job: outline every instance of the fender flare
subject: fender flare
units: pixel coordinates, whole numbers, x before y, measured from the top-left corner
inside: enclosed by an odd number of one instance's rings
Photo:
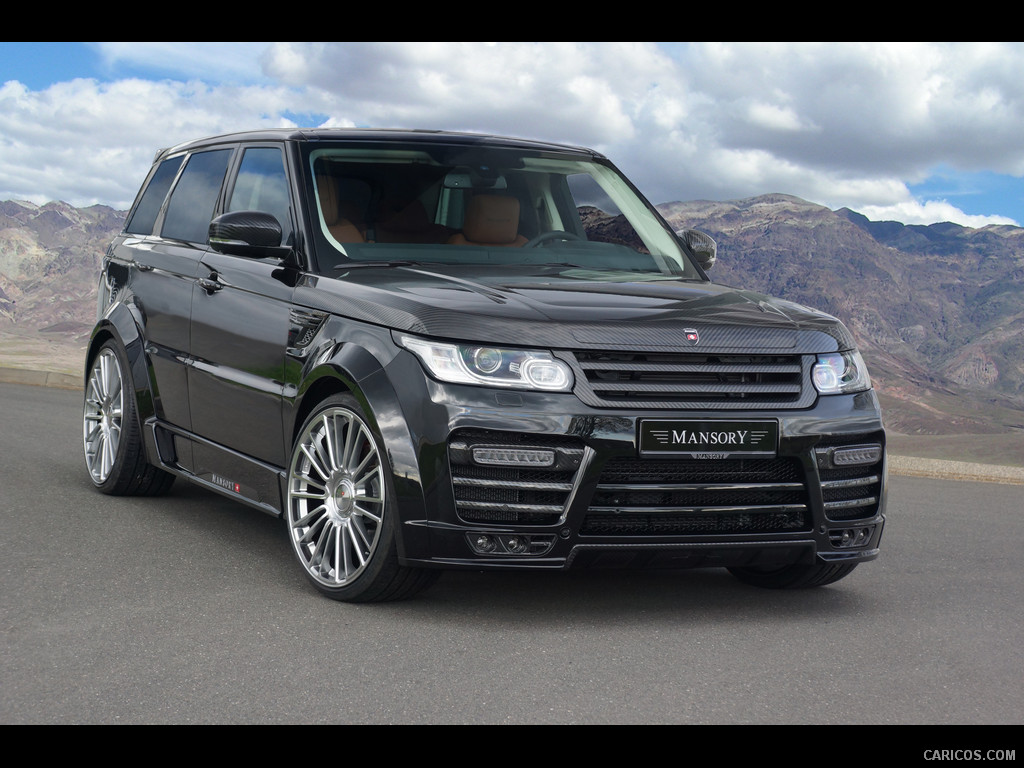
[[[131,377],[135,391],[136,409],[141,425],[155,415],[155,404],[149,360],[146,353],[141,320],[136,314],[137,310],[122,303],[118,302],[111,305],[93,328],[86,357],[85,374],[86,378],[93,359],[102,345],[109,339],[115,340],[124,350],[129,361]]]
[[[416,450],[416,443],[405,417],[381,418],[382,414],[395,415],[402,414],[402,403],[383,364],[367,349],[355,343],[346,343],[336,348],[331,355],[321,360],[305,374],[299,386],[290,423],[285,425],[292,442],[302,425],[319,402],[332,394],[345,391],[355,397],[382,441],[391,469],[399,524],[396,529],[399,560],[418,557],[419,553],[427,551],[428,530],[422,526],[406,525],[410,520],[421,515],[424,504],[424,490]],[[282,478],[282,502],[287,503],[287,471]]]

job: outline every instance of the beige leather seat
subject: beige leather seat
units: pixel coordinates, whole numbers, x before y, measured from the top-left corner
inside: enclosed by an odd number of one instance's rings
[[[317,177],[317,186],[321,209],[325,224],[330,234],[339,243],[361,243],[366,242],[359,220],[359,216],[353,203],[340,199],[337,180],[334,176],[322,175]]]
[[[512,197],[493,195],[476,195],[468,202],[462,233],[454,235],[448,240],[449,244],[495,247],[520,247],[529,241],[518,232],[520,208],[519,199]]]

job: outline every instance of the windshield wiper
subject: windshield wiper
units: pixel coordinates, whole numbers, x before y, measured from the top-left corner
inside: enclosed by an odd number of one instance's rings
[[[407,260],[395,260],[391,261],[353,261],[340,264],[333,268],[337,271],[341,271],[353,269],[373,267],[390,268],[421,265],[422,262]]]

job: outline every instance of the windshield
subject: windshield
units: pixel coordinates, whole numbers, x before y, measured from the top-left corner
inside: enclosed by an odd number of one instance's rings
[[[671,232],[614,168],[580,155],[530,151],[503,147],[387,146],[309,146],[308,161],[315,195],[319,272],[326,274],[373,263],[528,265],[562,266],[582,276],[600,273],[599,279],[661,279],[698,278],[698,273]]]

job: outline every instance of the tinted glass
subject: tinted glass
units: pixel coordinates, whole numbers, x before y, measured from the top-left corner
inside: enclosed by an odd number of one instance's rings
[[[182,163],[183,156],[178,156],[162,162],[151,179],[131,219],[126,227],[126,231],[133,234],[146,235],[152,234],[154,223],[168,191]]]
[[[351,261],[411,261],[463,265],[563,266],[581,278],[611,281],[701,279],[673,232],[612,166],[583,153],[546,152],[510,147],[421,145],[329,145],[316,143],[307,148],[322,247],[317,249],[317,269],[332,275]]]
[[[228,207],[228,211],[242,211],[246,210],[267,212],[275,216],[282,228],[282,244],[289,243],[291,235],[291,220],[288,184],[281,151],[276,148],[253,148],[245,151]]]
[[[217,150],[194,154],[189,159],[180,179],[171,196],[161,233],[163,237],[205,244],[208,240],[208,230],[232,150]]]

